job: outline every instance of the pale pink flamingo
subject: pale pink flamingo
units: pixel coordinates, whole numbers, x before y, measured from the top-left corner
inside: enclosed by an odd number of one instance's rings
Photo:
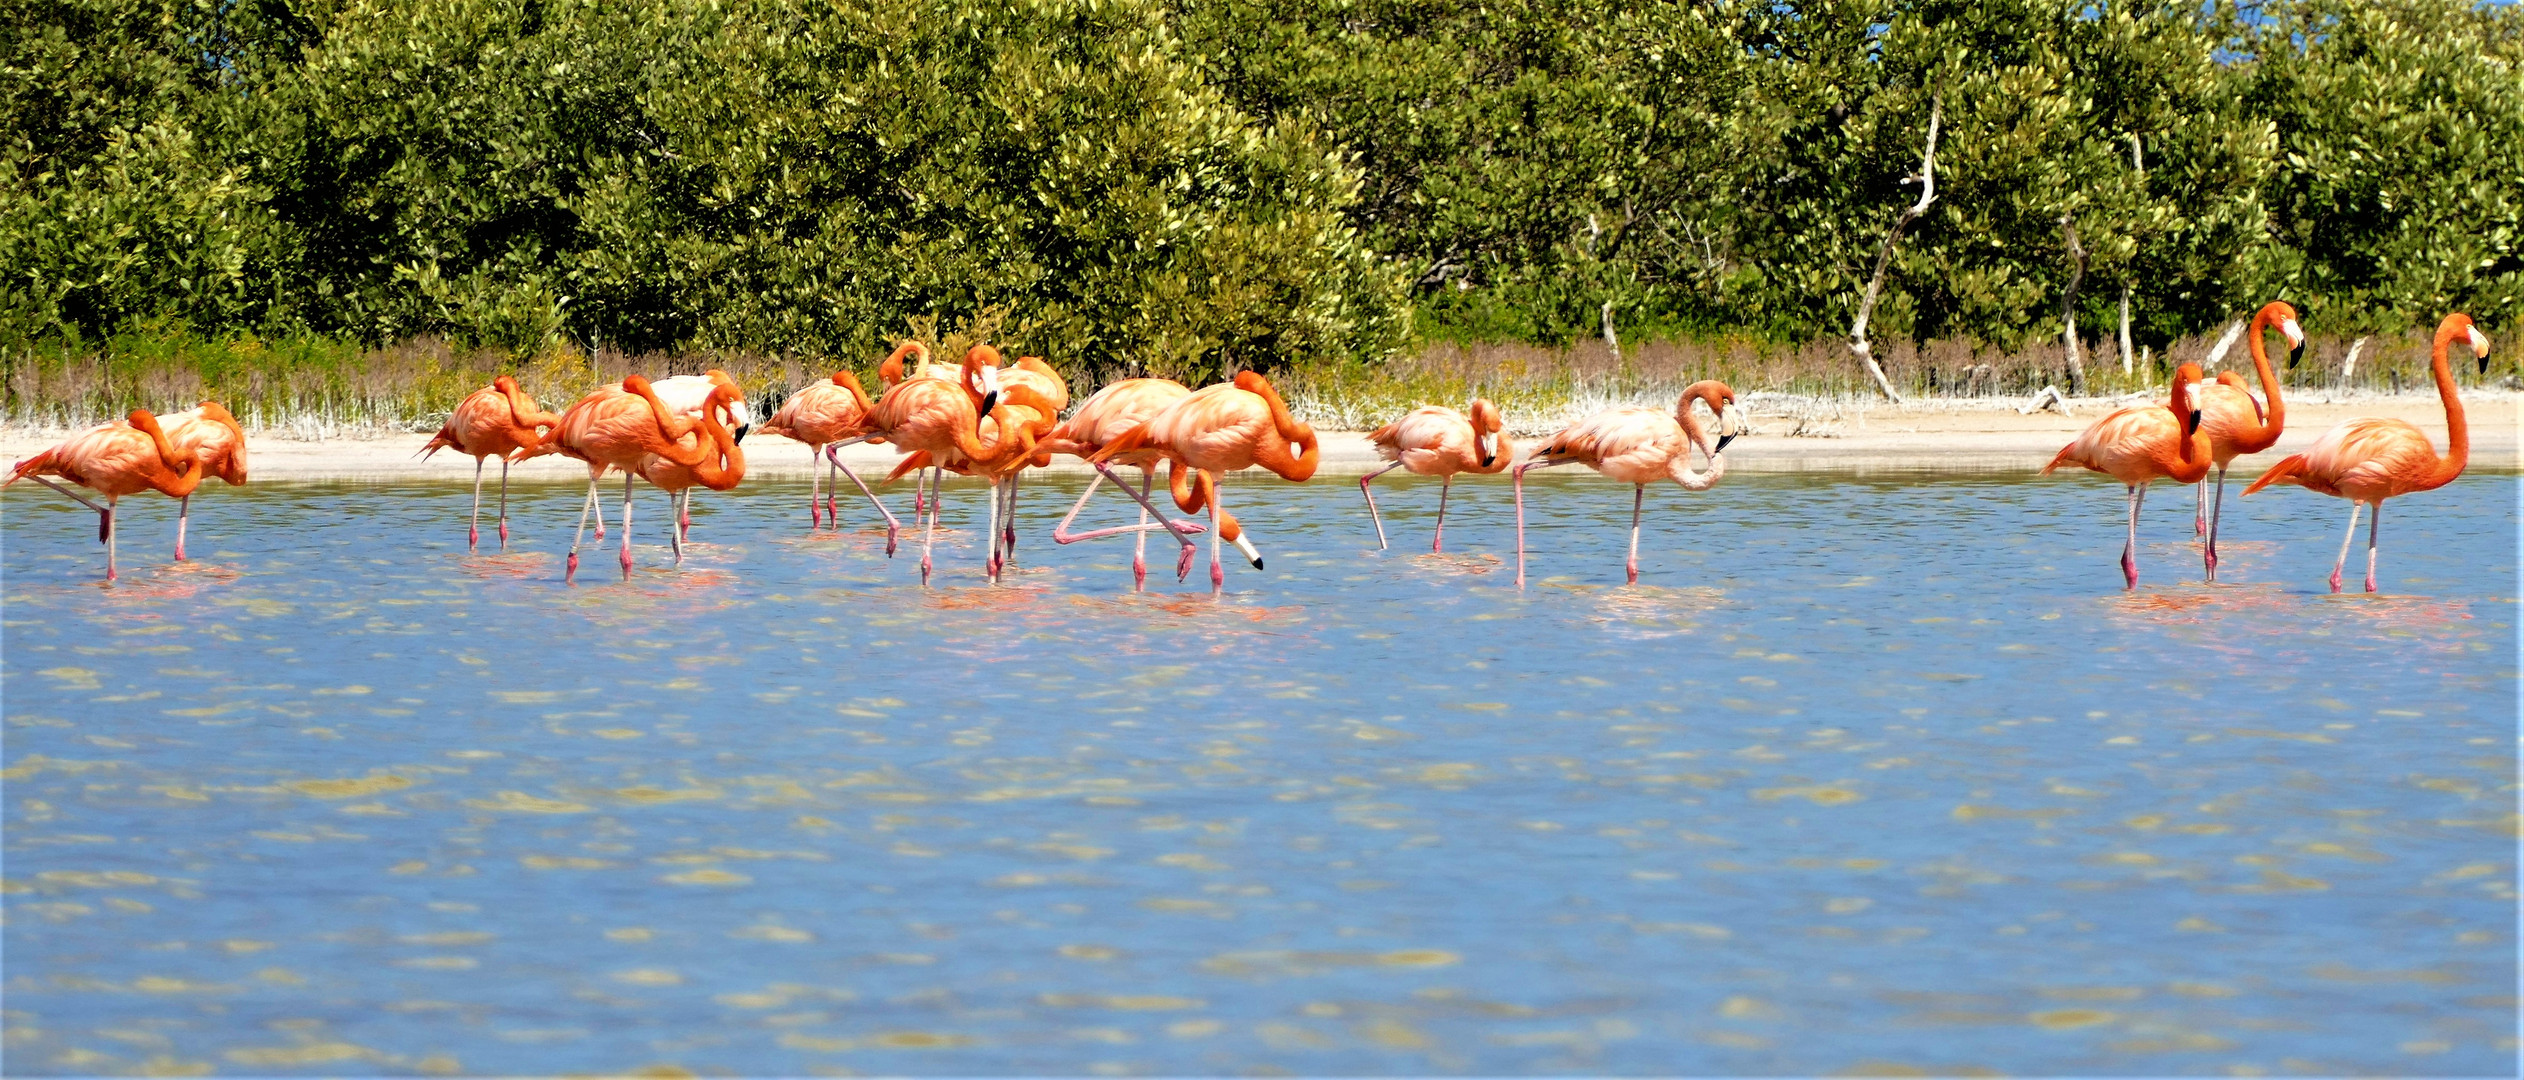
[[[2174,376],[2169,404],[2135,406],[2118,410],[2096,421],[2040,470],[2045,476],[2065,463],[2112,476],[2126,485],[2128,505],[2128,533],[2121,561],[2127,588],[2134,589],[2139,577],[2135,557],[2135,528],[2148,484],[2163,478],[2184,485],[2200,482],[2213,466],[2213,455],[2195,394],[2203,373],[2197,364],[2184,363]]]
[[[1151,503],[1156,465],[1165,459],[1162,452],[1152,447],[1121,455],[1111,462],[1093,460],[1102,447],[1151,419],[1168,406],[1191,395],[1192,391],[1176,381],[1156,378],[1134,378],[1113,382],[1089,397],[1070,418],[1054,428],[1036,448],[1039,454],[1065,453],[1089,460],[1096,471],[1086,490],[1055,529],[1053,539],[1063,545],[1127,532],[1134,534],[1136,543],[1132,566],[1136,586],[1144,585],[1146,573],[1144,551],[1147,535],[1152,528],[1166,528],[1179,542],[1178,579],[1187,576],[1197,547],[1187,534],[1202,528],[1194,523],[1170,521]],[[1067,530],[1101,482],[1109,478],[1142,507],[1137,525],[1073,533]],[[1113,464],[1137,466],[1143,472],[1143,483],[1136,492],[1110,469]],[[1158,514],[1159,525],[1149,525],[1149,514]]]
[[[205,400],[191,410],[158,418],[169,442],[180,453],[201,461],[206,477],[217,477],[230,486],[242,486],[248,479],[248,455],[244,435],[234,416],[218,402]],[[189,517],[189,494],[180,500],[174,559],[185,561],[185,542]]]
[[[1723,450],[1744,428],[1732,389],[1714,379],[1687,385],[1671,415],[1646,406],[1617,406],[1565,427],[1512,473],[1517,515],[1518,585],[1526,580],[1522,478],[1527,471],[1575,462],[1587,465],[1608,478],[1634,485],[1634,509],[1627,569],[1628,582],[1638,581],[1637,554],[1646,485],[1669,478],[1687,491],[1711,489],[1724,474]],[[1719,438],[1713,446],[1690,408],[1695,401],[1705,404],[1719,422]],[[1697,446],[1709,463],[1705,473],[1690,469],[1690,450]]]
[[[1389,464],[1361,477],[1359,484],[1377,531],[1380,549],[1389,546],[1369,483],[1394,468],[1403,468],[1416,475],[1441,477],[1441,498],[1431,551],[1442,551],[1444,517],[1453,475],[1460,473],[1494,474],[1507,468],[1513,456],[1513,443],[1501,433],[1502,422],[1498,408],[1486,399],[1476,398],[1469,405],[1469,417],[1445,406],[1423,406],[1369,434],[1370,441]]]
[[[2381,503],[2386,498],[2441,487],[2457,478],[2467,466],[2469,447],[2467,420],[2449,364],[2449,348],[2454,339],[2466,339],[2482,374],[2486,372],[2491,344],[2465,313],[2446,315],[2435,333],[2432,350],[2432,372],[2440,392],[2449,435],[2448,454],[2439,459],[2426,435],[2410,423],[2390,418],[2354,418],[2327,430],[2306,452],[2283,459],[2245,489],[2246,497],[2274,483],[2295,484],[2316,492],[2351,500],[2352,514],[2329,582],[2334,593],[2340,592],[2345,561],[2362,505],[2371,504],[2376,508],[2370,528],[2366,592],[2377,591],[2375,575]]]
[[[2202,429],[2208,433],[2215,467],[2215,487],[2212,495],[2205,479],[2198,488],[2198,502],[2206,509],[2205,540],[2203,555],[2207,581],[2215,581],[2218,561],[2217,545],[2224,479],[2231,461],[2240,455],[2258,453],[2275,445],[2283,432],[2285,415],[2280,383],[2265,349],[2265,332],[2275,327],[2290,344],[2289,368],[2293,370],[2301,356],[2305,339],[2294,308],[2283,301],[2273,301],[2260,308],[2253,318],[2249,333],[2250,354],[2266,399],[2266,410],[2235,372],[2225,372],[2201,388]]]
[[[910,376],[892,383],[876,403],[869,416],[868,433],[836,445],[867,441],[888,442],[909,455],[926,455],[919,465],[905,464],[917,470],[916,492],[930,473],[938,473],[937,482],[942,489],[943,471],[920,465],[956,465],[991,452],[980,436],[980,420],[997,407],[1000,394],[997,350],[985,345],[969,349],[954,380]],[[937,513],[935,496],[926,499],[927,519],[921,568],[923,582],[930,580]],[[894,551],[897,528],[889,515],[887,554]]]
[[[497,456],[502,462],[497,532],[503,552],[510,536],[505,510],[510,465],[541,444],[547,429],[559,424],[559,415],[544,411],[509,375],[500,375],[487,387],[475,391],[458,404],[443,427],[418,453],[424,460],[441,448],[451,448],[476,459],[472,516],[468,532],[468,551],[478,547],[478,526],[484,459]]]
[[[680,441],[694,443],[708,451],[698,463],[686,465],[654,453],[643,455],[633,467],[639,475],[670,495],[670,505],[680,521],[687,513],[691,488],[698,486],[721,492],[732,490],[742,480],[746,469],[745,458],[728,426],[720,422],[719,416],[733,413],[733,407],[742,401],[732,384],[716,389],[696,420],[700,428]],[[672,531],[674,563],[680,565],[687,541],[681,528]]]
[[[565,577],[573,580],[589,513],[600,509],[597,484],[606,471],[619,468],[624,474],[621,563],[626,580],[631,572],[632,486],[638,464],[651,453],[683,465],[698,465],[711,450],[705,446],[684,444],[697,423],[678,416],[658,398],[648,380],[633,374],[619,384],[598,389],[564,410],[550,436],[520,457],[532,457],[556,452],[586,463],[590,473],[588,497],[567,558]]]
[[[1263,557],[1243,535],[1240,523],[1219,504],[1219,473],[1260,466],[1292,482],[1303,482],[1315,474],[1321,450],[1314,429],[1294,418],[1270,382],[1257,372],[1240,372],[1231,383],[1208,386],[1166,406],[1146,422],[1105,444],[1089,460],[1104,464],[1141,450],[1157,450],[1169,463],[1169,486],[1179,508],[1188,513],[1206,507],[1210,514],[1212,588],[1224,587],[1219,545],[1222,540],[1234,542],[1257,570],[1263,568]]]
[[[837,480],[833,474],[847,475],[883,513],[885,509],[873,492],[830,453],[827,445],[864,434],[868,413],[875,407],[856,376],[848,370],[836,371],[829,380],[813,382],[791,395],[763,426],[764,432],[781,435],[807,445],[810,452],[810,529],[820,528],[826,513],[838,529]],[[813,471],[820,456],[824,470],[820,476]]]
[[[107,546],[106,581],[117,580],[115,512],[119,497],[148,489],[178,499],[188,496],[203,479],[204,467],[200,458],[185,454],[172,445],[156,418],[146,410],[133,409],[123,421],[99,425],[76,434],[48,450],[16,463],[4,486],[29,477],[99,512],[99,539]],[[103,507],[46,477],[57,476],[98,492],[107,500]]]

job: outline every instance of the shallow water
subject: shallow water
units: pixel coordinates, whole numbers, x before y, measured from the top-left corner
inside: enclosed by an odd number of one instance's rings
[[[1532,477],[1533,583],[1516,591],[1506,485],[1459,484],[1444,557],[1423,554],[1436,486],[1379,483],[1395,550],[1378,554],[1351,482],[1232,481],[1224,494],[1270,557],[1267,573],[1231,560],[1224,596],[1162,576],[1132,596],[1124,540],[1056,548],[1045,536],[1075,483],[1032,485],[1018,571],[988,588],[967,530],[941,543],[936,587],[917,585],[917,541],[889,562],[861,504],[846,535],[806,535],[801,483],[699,499],[695,551],[679,572],[648,542],[628,584],[596,544],[575,588],[557,580],[578,488],[523,488],[512,554],[466,556],[459,487],[258,484],[197,499],[190,565],[168,567],[164,500],[127,500],[123,585],[100,587],[92,516],[45,492],[10,492],[5,526],[6,1038],[8,1072],[548,1072],[669,1066],[732,1073],[1813,1073],[1861,1067],[2049,1073],[2499,1073],[2515,1066],[2516,478],[2478,475],[2390,508],[2380,598],[2320,595],[2345,507],[2295,490],[2230,504],[2225,585],[2200,587],[2183,494],[2158,492],[2145,523],[2141,590],[2120,591],[2118,488],[2080,480],[1732,478],[1710,494],[1652,491],[1640,586],[1620,585],[1630,491],[1587,476]],[[663,540],[664,501],[643,490],[642,540]],[[954,487],[948,524],[979,512],[978,488]]]

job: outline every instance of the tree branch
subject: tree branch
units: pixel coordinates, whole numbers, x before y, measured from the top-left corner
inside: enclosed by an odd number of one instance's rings
[[[1883,283],[1898,240],[1909,225],[1929,208],[1935,199],[1934,166],[1937,139],[1940,130],[1942,101],[1941,92],[1933,96],[1922,169],[1916,178],[1921,184],[1920,199],[1903,212],[1890,229],[1880,249],[1873,274],[1867,286],[1850,331],[1851,350],[1884,397],[1899,405],[1903,399],[1894,390],[1872,354],[1872,347],[1867,335],[1867,327],[1881,294]]]

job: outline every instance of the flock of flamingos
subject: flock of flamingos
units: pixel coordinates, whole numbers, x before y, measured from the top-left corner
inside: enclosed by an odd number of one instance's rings
[[[1015,553],[1015,504],[1023,472],[1064,453],[1085,459],[1098,474],[1052,535],[1061,543],[1132,533],[1134,582],[1144,583],[1147,533],[1161,529],[1179,544],[1178,580],[1189,575],[1199,532],[1209,532],[1212,587],[1224,585],[1219,543],[1233,542],[1257,570],[1264,561],[1219,497],[1221,474],[1258,466],[1294,483],[1309,480],[1318,466],[1319,442],[1259,373],[1195,390],[1169,380],[1133,377],[1103,387],[1062,420],[1069,396],[1065,381],[1037,357],[1004,364],[995,348],[975,345],[956,367],[931,364],[925,346],[905,343],[879,366],[886,391],[873,401],[846,369],[791,395],[762,427],[806,444],[829,467],[810,483],[810,529],[839,521],[834,473],[848,477],[886,519],[889,557],[902,526],[872,489],[840,463],[837,448],[860,442],[889,443],[905,455],[884,483],[914,473],[916,522],[924,522],[921,577],[927,583],[945,471],[989,481],[986,574],[995,582]],[[572,580],[591,513],[604,540],[598,484],[609,470],[623,473],[621,568],[631,573],[632,479],[643,478],[672,496],[671,544],[680,563],[693,488],[729,491],[746,472],[739,443],[753,419],[741,388],[723,371],[653,380],[634,375],[590,393],[557,415],[543,410],[506,375],[466,398],[421,453],[452,447],[477,461],[469,544],[478,545],[484,461],[502,461],[498,537],[505,548],[507,468],[516,461],[557,453],[586,463],[590,486],[566,564]],[[2126,407],[2095,422],[2041,470],[2074,464],[2124,483],[2130,524],[2121,562],[2129,588],[2136,588],[2135,529],[2146,488],[2157,479],[2198,486],[2206,579],[2214,582],[2224,474],[2233,458],[2271,448],[2281,436],[2286,411],[2263,339],[2274,328],[2289,342],[2292,368],[2305,340],[2290,304],[2272,301],[2255,314],[2248,342],[2264,397],[2233,371],[2207,382],[2198,364],[2180,365],[2167,404]],[[116,578],[114,508],[120,496],[151,490],[182,500],[173,556],[182,561],[190,495],[207,475],[243,484],[247,458],[243,433],[226,408],[210,402],[164,420],[140,409],[16,464],[6,484],[30,477],[98,511],[108,582]],[[2465,314],[2446,315],[2433,338],[2432,367],[2449,426],[2449,452],[2441,459],[2417,427],[2389,417],[2349,419],[2266,471],[2242,493],[2285,482],[2351,501],[2351,517],[2329,584],[2336,593],[2361,510],[2372,503],[2365,588],[2372,593],[2382,500],[2447,484],[2466,468],[2468,429],[2447,356],[2454,341],[2465,341],[2485,374],[2490,343]],[[1724,475],[1723,449],[1744,427],[1732,390],[1716,380],[1691,384],[1671,414],[1640,406],[1613,407],[1562,429],[1515,469],[1519,585],[1524,582],[1523,473],[1576,462],[1635,489],[1627,578],[1634,583],[1645,486],[1668,478],[1688,490],[1707,490]],[[1468,413],[1424,405],[1370,435],[1387,465],[1359,480],[1381,546],[1386,539],[1369,483],[1394,468],[1443,479],[1433,550],[1442,550],[1445,505],[1454,475],[1507,471],[1515,451],[1491,402],[1474,399]],[[1141,506],[1138,524],[1073,533],[1071,523],[1106,478]],[[1151,501],[1157,465],[1165,464],[1174,507],[1207,523],[1170,517]],[[103,506],[47,478],[58,477],[103,495]],[[1692,411],[1697,402],[1716,418],[1716,441]],[[1139,469],[1137,488],[1112,471],[1115,465]],[[1693,447],[1707,464],[1692,469]]]

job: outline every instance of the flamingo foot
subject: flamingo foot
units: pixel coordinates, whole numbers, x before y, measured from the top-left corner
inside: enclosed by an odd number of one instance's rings
[[[1187,546],[1179,549],[1178,568],[1178,582],[1186,581],[1194,560],[1193,549]]]
[[[1637,565],[1634,560],[1626,563],[1627,582],[1634,585],[1638,579],[1638,572]]]
[[[574,577],[579,565],[579,556],[576,551],[568,553],[566,561],[565,582],[574,582]]]
[[[468,549],[469,553],[478,548],[479,534],[478,526],[469,526],[468,533]],[[178,559],[182,558],[179,550]]]
[[[822,528],[822,509],[819,500],[810,502],[810,532]]]
[[[499,523],[497,531],[501,550],[504,552],[509,542],[509,528],[504,520]]]
[[[2125,574],[2125,590],[2134,590],[2139,578],[2134,558],[2125,554],[2122,564]]]
[[[1143,558],[1135,554],[1132,565],[1135,587],[1144,585],[1146,577],[1146,565]]]
[[[1210,577],[1214,590],[1223,587],[1225,577],[1222,564],[1214,560],[1210,563]]]
[[[2214,582],[2216,578],[2216,572],[2219,562],[2218,556],[2214,548],[2208,548],[2204,554],[2204,562],[2206,578],[2209,582]]]
[[[174,559],[179,562],[186,561],[186,556],[183,546],[179,543],[174,550]]]
[[[2371,574],[2365,580],[2364,584],[2366,593],[2372,594],[2378,592],[2376,580]]]

